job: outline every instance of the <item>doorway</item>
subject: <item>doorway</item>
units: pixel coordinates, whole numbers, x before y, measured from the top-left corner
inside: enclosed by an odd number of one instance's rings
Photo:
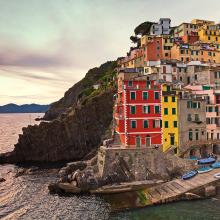
[[[140,148],[141,144],[141,139],[138,135],[136,138],[136,147],[139,148]]]
[[[175,144],[175,139],[174,135],[171,135],[170,138],[170,144],[171,146]]]
[[[146,138],[146,147],[150,147],[151,145],[151,138],[152,137],[148,136]]]

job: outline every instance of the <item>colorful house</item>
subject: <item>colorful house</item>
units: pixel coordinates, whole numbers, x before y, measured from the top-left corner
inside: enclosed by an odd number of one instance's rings
[[[201,41],[207,43],[216,43],[220,44],[220,24],[210,24],[208,25],[204,25],[198,30],[198,34]]]
[[[138,73],[130,73],[125,71],[118,74],[118,90],[114,113],[115,131],[118,135],[122,146],[128,148],[146,147],[155,146],[161,146],[162,135],[161,130],[161,86],[154,81],[148,80],[147,76],[142,75],[140,77]]]
[[[174,147],[176,153],[178,153],[179,140],[178,133],[178,126],[179,128],[178,121],[178,95],[177,91],[173,89],[173,84],[169,83],[164,83],[166,84],[162,84],[162,123],[163,121],[162,130],[163,138],[162,142],[163,146],[163,151],[166,152],[170,147]]]

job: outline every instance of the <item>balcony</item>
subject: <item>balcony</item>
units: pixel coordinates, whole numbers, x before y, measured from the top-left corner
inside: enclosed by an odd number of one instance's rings
[[[195,119],[191,121],[194,123],[200,124],[203,123],[199,118],[195,118]]]
[[[162,94],[164,96],[172,96],[170,95],[175,96],[176,95],[176,91],[163,91]]]

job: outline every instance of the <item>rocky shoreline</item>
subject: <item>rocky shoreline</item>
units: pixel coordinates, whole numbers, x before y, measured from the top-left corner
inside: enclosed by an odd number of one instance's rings
[[[134,176],[132,168],[134,164],[130,165],[128,161],[127,161],[122,157],[115,158],[113,162],[106,164],[111,171],[109,171],[104,175],[100,174],[99,160],[98,155],[89,160],[85,161],[80,161],[68,163],[67,166],[62,168],[59,172],[59,182],[49,184],[48,188],[51,193],[62,193],[62,192],[78,194],[79,193],[101,193],[103,187],[111,192],[111,188],[114,191],[125,191],[131,189],[131,190],[136,189],[138,181],[138,188],[145,187],[148,185],[155,184],[163,182],[166,182],[181,176],[181,175],[190,170],[196,169],[197,167],[194,162],[187,160],[181,159],[171,154],[166,154],[161,152],[157,149],[150,150],[149,148],[149,153],[155,163],[152,167],[149,167],[148,174],[148,178],[141,176],[143,175]]]

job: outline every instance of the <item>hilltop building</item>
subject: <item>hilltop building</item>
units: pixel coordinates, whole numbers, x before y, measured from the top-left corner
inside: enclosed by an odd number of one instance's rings
[[[211,153],[220,153],[220,53],[220,25],[212,21],[195,19],[190,23],[185,22],[176,27],[170,27],[171,20],[166,18],[161,18],[158,23],[153,22],[150,28],[141,36],[139,36],[137,46],[131,47],[126,57],[118,59],[117,91],[114,110],[114,141],[120,148],[131,149],[151,147],[160,149],[164,152],[171,152],[182,157],[203,157]]]

